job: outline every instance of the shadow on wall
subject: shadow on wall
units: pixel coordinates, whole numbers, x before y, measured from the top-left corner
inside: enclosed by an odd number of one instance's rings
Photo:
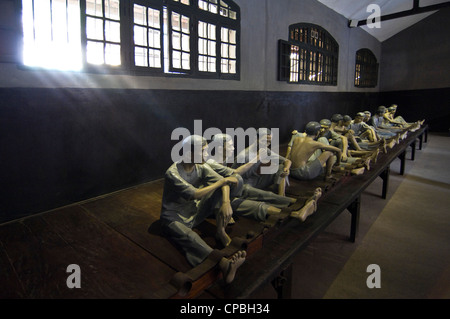
[[[0,144],[1,148],[0,167],[2,179],[0,223],[76,202],[163,177],[165,171],[171,163],[170,153],[172,148],[178,141],[171,141],[171,133],[175,128],[184,127],[193,132],[194,120],[201,119],[203,128],[216,127],[224,131],[228,128],[239,128],[260,127],[279,128],[281,143],[288,143],[292,129],[303,130],[307,122],[328,117],[335,113],[353,113],[370,107],[376,108],[378,95],[374,93],[280,92],[151,90],[43,88],[9,88],[0,90]]]

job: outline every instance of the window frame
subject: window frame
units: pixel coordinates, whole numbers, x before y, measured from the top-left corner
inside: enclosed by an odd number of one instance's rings
[[[354,86],[358,88],[375,88],[378,84],[379,68],[379,64],[375,55],[369,48],[363,48],[356,51],[355,57],[355,61]],[[359,78],[357,77],[359,73]]]
[[[213,13],[201,9],[198,5],[198,0],[191,0],[189,5],[184,4],[179,0],[120,0],[120,46],[121,64],[117,66],[103,64],[99,65],[87,63],[87,37],[86,22],[87,18],[86,9],[86,0],[79,0],[80,10],[82,69],[76,72],[85,73],[118,74],[150,76],[152,75],[168,77],[207,78],[230,80],[240,80],[240,8],[234,1],[230,0],[218,0],[218,13]],[[140,47],[134,43],[134,4],[140,5],[160,11],[160,50],[161,68],[135,65],[135,47]],[[173,47],[171,33],[172,29],[171,12],[174,11],[190,18],[190,70],[174,68],[172,64],[172,54]],[[198,20],[216,25],[216,72],[199,72],[198,52]],[[221,40],[220,35],[221,27],[227,27],[236,31],[236,64],[235,73],[222,73],[221,64]],[[222,1],[235,12],[235,19],[222,16],[221,12],[220,1]],[[49,70],[43,67],[27,66],[22,59],[21,68],[34,70],[38,69]],[[164,9],[167,13],[167,26],[164,25]],[[164,30],[167,27],[169,35],[165,39]],[[22,1],[18,0],[20,9],[22,12]],[[168,57],[166,53],[166,45],[168,45]],[[21,37],[23,42],[23,30],[21,30]],[[169,66],[164,65],[168,62]]]
[[[329,32],[319,25],[308,23],[297,23],[289,26],[289,31],[288,40],[279,40],[278,47],[278,80],[293,84],[301,84],[331,86],[337,86],[338,75],[339,51],[339,46],[337,42]],[[298,52],[298,59],[293,53],[293,49]],[[316,77],[321,80],[311,80],[311,76]],[[296,61],[297,65],[293,65],[293,61]],[[292,74],[297,74],[297,76],[292,76]]]
[[[126,57],[130,60],[126,63],[129,65],[131,73],[134,75],[164,75],[164,44],[163,7],[163,3],[158,0],[134,0],[130,2],[129,8],[130,12],[129,15],[132,20],[132,26],[127,31],[127,39],[129,46],[125,46],[130,50],[126,53]],[[134,6],[135,4],[146,7],[147,11],[146,17],[148,22],[148,8],[151,8],[160,12],[160,47],[161,53],[160,58],[161,68],[154,68],[147,66],[140,66],[135,64],[135,52],[136,46],[141,47],[145,46],[136,45],[134,42],[134,26],[136,25],[134,22]],[[149,47],[147,42],[146,48]],[[148,24],[146,27],[148,32]],[[148,33],[147,37],[148,40]],[[148,56],[147,59],[148,62]]]

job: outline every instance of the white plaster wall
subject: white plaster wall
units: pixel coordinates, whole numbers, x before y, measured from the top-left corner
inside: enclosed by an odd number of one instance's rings
[[[47,88],[60,87],[83,88],[163,89],[208,90],[281,91],[320,91],[343,92],[354,91],[359,92],[370,91],[378,91],[378,87],[371,89],[359,89],[354,87],[353,81],[355,54],[358,49],[366,47],[372,50],[380,61],[380,44],[377,40],[361,29],[349,29],[345,18],[315,0],[234,0],[241,8],[241,81],[229,80],[203,79],[192,79],[151,76],[136,76],[54,71],[28,70],[18,68],[15,64],[5,63],[0,63],[0,87],[43,87]],[[277,71],[278,39],[287,40],[289,25],[300,22],[313,23],[321,26],[330,32],[339,44],[338,86],[300,85],[277,81]]]

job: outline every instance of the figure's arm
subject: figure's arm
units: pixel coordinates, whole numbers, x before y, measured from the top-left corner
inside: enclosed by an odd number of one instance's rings
[[[289,175],[290,171],[290,168],[292,164],[292,161],[288,159],[285,159],[284,163],[284,167],[283,172],[281,175],[281,177],[285,177],[285,176]]]
[[[230,188],[229,184],[225,184],[227,185],[222,186],[222,204],[219,210],[219,213],[222,214],[222,215],[224,219],[225,225],[229,222],[232,216],[233,212],[231,205],[230,198]]]
[[[212,184],[205,187],[196,189],[195,193],[194,194],[194,199],[200,199],[208,195],[213,192],[219,188],[226,186],[228,186],[228,193],[229,195],[229,184],[235,184],[238,182],[236,178],[231,176],[232,177],[229,177],[223,178],[217,181]],[[229,200],[229,196],[228,195],[228,200]]]
[[[257,154],[257,156],[247,163],[239,167],[234,170],[236,174],[238,174],[242,176],[244,174],[256,164],[256,165],[260,165],[261,163],[260,161],[262,157],[266,157],[267,155],[267,150],[264,148],[260,148]]]
[[[317,148],[319,148],[325,151],[330,151],[336,153],[337,160],[336,164],[339,165],[341,160],[342,153],[341,149],[338,148],[333,146],[324,144],[322,143],[318,143]]]
[[[347,160],[348,156],[347,157],[348,145],[348,141],[347,137],[341,135],[342,147],[342,158],[345,162]]]

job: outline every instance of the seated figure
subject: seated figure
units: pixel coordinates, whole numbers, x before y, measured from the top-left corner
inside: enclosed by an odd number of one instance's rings
[[[375,129],[377,134],[382,138],[391,138],[396,136],[397,135],[395,131],[391,130],[387,127],[384,125],[383,120],[384,115],[385,111],[386,111],[384,107],[379,107],[373,116],[371,117],[370,122],[371,126]]]
[[[350,116],[346,115],[344,125],[347,129],[346,135],[350,142],[351,148],[359,152],[364,151],[368,151],[378,149],[378,147],[384,145],[384,140],[377,141],[373,141],[376,135],[374,130],[368,125],[363,121],[364,117],[364,113],[360,112],[356,114],[354,121]]]
[[[325,165],[325,178],[326,180],[331,177],[333,165],[340,165],[342,152],[339,148],[325,144],[315,140],[318,136],[321,128],[320,123],[316,122],[310,122],[306,125],[305,132],[306,136],[299,136],[294,138],[292,144],[288,157],[292,162],[290,173],[291,176],[300,180],[311,180],[323,174]],[[317,150],[321,150],[322,151],[320,155],[312,157]]]
[[[322,119],[320,122],[321,128],[319,135],[319,139],[323,137],[324,138],[328,141],[329,145],[331,145],[340,148],[342,152],[342,161],[346,162],[348,158],[348,140],[346,136],[339,134],[333,130],[331,128],[332,123],[330,120],[326,119]]]
[[[207,154],[208,146],[205,139],[200,136],[193,135],[183,139],[183,156],[181,160],[173,163],[165,173],[164,187],[162,199],[162,205],[160,217],[163,233],[182,250],[191,266],[198,266],[214,251],[193,229],[211,215],[215,214],[217,227],[216,238],[223,246],[227,246],[232,241],[224,230],[233,214],[230,202],[230,188],[236,187],[238,180],[234,177],[223,178],[202,161],[196,163],[195,159],[203,159]],[[226,283],[231,282],[234,278],[236,271],[246,259],[246,250],[240,250],[228,258],[224,257],[218,262],[218,266],[222,272]]]
[[[242,188],[242,192],[238,194],[232,199],[231,204],[234,213],[239,216],[249,217],[259,221],[265,221],[269,216],[280,214],[283,208],[287,207],[296,202],[296,199],[276,194],[272,192],[256,188],[248,184],[244,183]],[[260,154],[266,154],[265,150],[260,151],[256,159],[235,169],[226,166],[220,163],[227,163],[227,160],[231,159],[234,154],[234,143],[232,137],[226,134],[217,134],[213,136],[211,146],[214,142],[216,152],[214,158],[209,158],[206,162],[213,170],[223,177],[236,176],[236,174],[243,175],[251,168],[260,164],[259,161]],[[304,221],[310,215],[316,211],[316,201],[321,195],[320,187],[311,198],[306,202],[304,206],[290,212],[291,217]]]
[[[406,122],[402,116],[395,116],[395,114],[397,110],[397,106],[396,104],[392,104],[387,110],[384,115],[384,118],[385,122],[395,126],[398,126],[402,128],[406,128],[411,131],[415,131],[420,128],[421,125],[423,124],[424,120],[415,122],[416,123],[410,123]]]
[[[286,179],[289,174],[289,170],[291,165],[291,161],[285,158],[269,149],[271,142],[272,135],[270,129],[260,128],[258,131],[258,140],[248,147],[240,152],[235,158],[232,168],[237,168],[240,166],[253,160],[252,154],[257,154],[260,148],[267,150],[267,155],[266,159],[270,159],[279,169],[273,174],[261,174],[261,167],[263,164],[256,166],[249,170],[242,176],[245,183],[260,189],[270,189],[279,194],[280,195],[284,195]]]

